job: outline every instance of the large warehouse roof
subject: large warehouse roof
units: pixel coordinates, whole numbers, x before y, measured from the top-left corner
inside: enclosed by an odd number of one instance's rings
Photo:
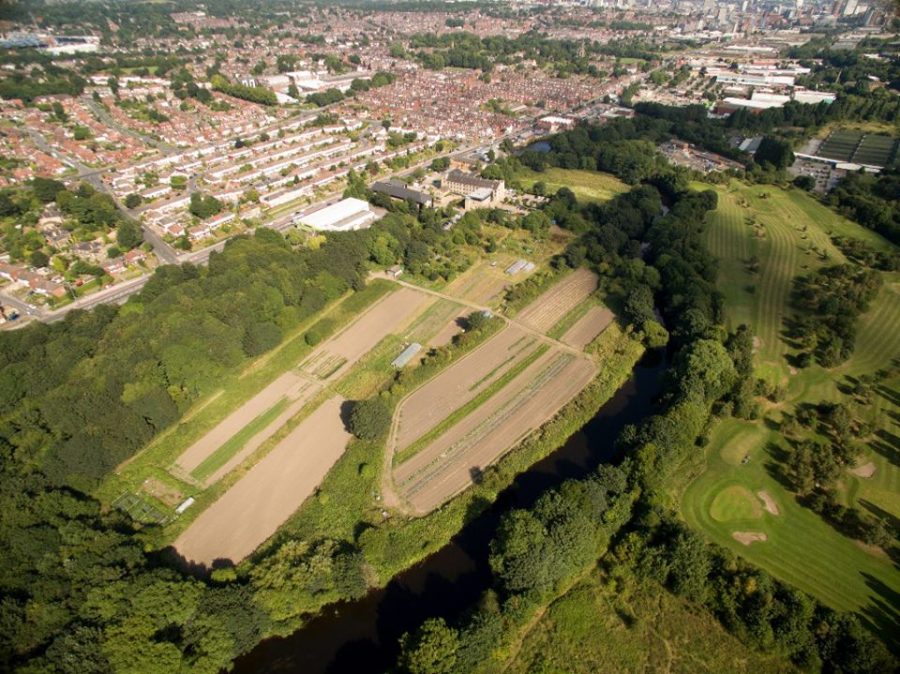
[[[300,218],[300,223],[317,230],[334,231],[345,231],[365,228],[378,217],[370,208],[368,202],[355,198],[347,198]]]

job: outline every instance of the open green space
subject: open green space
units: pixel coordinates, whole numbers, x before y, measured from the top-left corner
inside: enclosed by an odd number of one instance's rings
[[[887,555],[872,551],[839,533],[815,513],[801,506],[772,474],[769,467],[775,462],[772,446],[779,438],[778,431],[767,429],[764,423],[728,419],[718,425],[705,452],[704,472],[686,489],[682,502],[682,513],[689,525],[703,532],[715,542],[739,554],[783,580],[816,597],[831,607],[858,613],[864,622],[887,637],[894,619],[883,607],[890,604],[891,593],[900,591],[900,575]],[[778,508],[778,515],[755,509],[757,517],[747,516],[750,498],[763,489],[771,495]],[[723,457],[732,442],[745,442],[748,435],[753,439],[746,462],[736,466]],[[734,532],[758,532],[766,535],[767,540],[744,545],[733,538]],[[744,515],[742,519],[723,518],[726,505],[734,517]]]
[[[546,186],[548,195],[554,193],[564,186],[571,189],[578,199],[583,202],[603,203],[618,195],[628,191],[629,187],[616,177],[602,172],[552,167],[540,172],[525,169],[517,174],[517,179],[525,189],[530,190],[536,182],[543,182]]]
[[[865,623],[889,640],[896,637],[897,618],[894,601],[900,589],[900,574],[886,552],[850,539],[812,511],[800,505],[780,473],[785,439],[777,428],[785,413],[793,413],[801,403],[844,402],[853,405],[853,414],[874,428],[873,434],[864,439],[858,465],[874,464],[874,474],[865,478],[846,471],[838,481],[845,505],[864,511],[875,506],[891,518],[900,517],[900,472],[897,468],[900,411],[897,380],[886,382],[870,405],[856,405],[841,389],[851,378],[887,367],[900,353],[900,274],[884,274],[885,285],[860,320],[856,348],[850,360],[829,370],[816,365],[798,370],[786,358],[796,353],[782,338],[784,319],[792,313],[789,300],[793,279],[823,266],[845,262],[844,256],[830,243],[829,234],[858,238],[878,250],[892,250],[890,242],[834,213],[799,190],[733,183],[718,187],[719,207],[711,216],[706,235],[707,246],[720,261],[718,286],[725,296],[726,315],[731,329],[746,322],[757,337],[755,360],[757,374],[784,391],[778,403],[764,402],[761,418],[754,421],[730,419],[718,423],[703,454],[697,456],[692,474],[697,476],[681,494],[682,515],[690,525],[783,580],[811,594],[834,608],[857,612]],[[761,490],[771,495],[779,514],[757,509],[763,502],[752,500]],[[734,532],[754,532],[766,535],[766,540],[744,545],[733,538]]]
[[[728,633],[708,611],[672,594],[651,581],[640,581],[632,577],[612,579],[596,571],[549,607],[523,638],[520,648],[504,671],[514,674],[592,674],[596,672],[660,672],[679,673],[716,672],[770,674],[797,671],[789,663],[775,656],[753,650]]]

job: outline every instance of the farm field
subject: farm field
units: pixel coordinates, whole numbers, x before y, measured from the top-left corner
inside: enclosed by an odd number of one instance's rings
[[[482,470],[495,461],[525,436],[551,418],[589,383],[597,369],[589,359],[551,347],[498,392],[407,461],[394,468],[394,477],[397,487],[416,512],[423,514],[429,512],[476,480]]]
[[[593,306],[588,309],[586,313],[573,324],[562,336],[563,342],[577,349],[583,349],[608,327],[615,317],[607,307]]]
[[[454,316],[447,321],[443,327],[428,340],[428,345],[437,348],[445,346],[451,343],[452,339],[463,330],[462,321],[469,312],[461,310],[458,310]]]
[[[588,171],[551,167],[542,172],[537,172],[527,169],[518,173],[516,177],[519,182],[525,189],[530,190],[535,182],[544,182],[548,193],[554,193],[564,186],[571,189],[579,201],[589,203],[602,203],[609,200],[618,195],[628,191],[629,187],[617,178],[609,174],[593,171]]]
[[[344,400],[334,396],[314,411],[218,500],[200,515],[174,543],[176,550],[188,560],[210,566],[217,560],[228,560],[237,564],[277,530],[315,489],[344,451],[351,437],[344,427],[341,413]]]
[[[475,397],[492,382],[500,377],[537,348],[537,338],[529,335],[516,326],[509,325],[478,348],[453,364],[421,387],[399,404],[395,413],[396,431],[393,435],[393,452],[401,452],[454,411]]]
[[[305,361],[301,365],[301,370],[322,380],[330,380],[347,370],[389,334],[399,331],[412,319],[414,315],[428,303],[434,301],[428,295],[403,286],[374,305],[349,327],[322,345]]]
[[[540,332],[548,332],[569,312],[596,290],[598,281],[597,276],[592,272],[583,268],[579,268],[554,285],[523,309],[516,316],[516,320]]]
[[[889,608],[900,589],[900,574],[886,553],[846,537],[809,509],[800,506],[776,469],[783,457],[779,445],[783,440],[777,429],[785,413],[792,413],[800,403],[853,402],[840,388],[850,377],[872,373],[900,356],[900,274],[884,274],[885,286],[860,319],[855,353],[848,361],[827,371],[816,364],[797,371],[786,359],[795,352],[782,338],[783,321],[791,312],[789,299],[793,278],[846,259],[828,238],[830,233],[857,238],[882,251],[892,246],[875,234],[839,216],[799,191],[733,183],[716,188],[720,201],[707,229],[707,246],[721,260],[718,285],[726,298],[726,310],[731,328],[747,322],[756,336],[756,375],[784,388],[783,400],[766,406],[765,419],[753,421],[729,419],[718,424],[697,464],[694,479],[679,496],[684,520],[717,542],[835,608],[857,612],[871,628],[890,640],[898,634],[897,616]],[[900,450],[900,410],[896,379],[880,389],[871,405],[854,408],[876,431],[864,441],[857,472],[846,471],[838,484],[846,505],[866,510],[880,509],[892,518],[900,517],[898,454]],[[760,270],[751,273],[747,261],[755,256]]]
[[[313,396],[320,386],[306,378],[291,371],[282,375],[227,417],[199,440],[187,449],[176,461],[178,468],[207,483],[216,481],[208,475],[220,466],[226,463],[234,452],[229,450],[228,443],[241,431],[258,419],[264,419],[270,411],[280,412],[286,407],[293,409],[296,405],[286,404],[288,401],[301,403]],[[257,433],[246,439],[261,444],[276,430],[264,425],[257,429]],[[225,455],[216,465],[209,470],[210,462],[215,460],[219,454]]]

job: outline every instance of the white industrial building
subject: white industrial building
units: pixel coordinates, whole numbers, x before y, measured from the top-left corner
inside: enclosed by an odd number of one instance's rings
[[[371,209],[368,202],[355,198],[346,198],[341,201],[299,218],[298,223],[320,231],[346,231],[362,229],[367,227],[378,217]]]

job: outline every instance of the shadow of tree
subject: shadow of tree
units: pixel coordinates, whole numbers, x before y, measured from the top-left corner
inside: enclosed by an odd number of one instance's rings
[[[866,584],[876,595],[871,604],[860,611],[860,619],[880,636],[892,652],[896,654],[900,649],[900,607],[900,593],[887,586],[884,582],[868,573],[862,572]]]

